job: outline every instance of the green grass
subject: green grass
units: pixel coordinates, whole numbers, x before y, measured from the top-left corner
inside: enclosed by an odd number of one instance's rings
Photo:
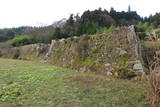
[[[5,59],[0,59],[0,107],[50,107],[54,104],[58,107],[148,107],[150,106],[147,101],[145,95],[145,88],[146,88],[144,84],[129,80],[122,80],[95,74],[78,72],[60,68],[49,65],[44,64],[35,62],[15,60]]]

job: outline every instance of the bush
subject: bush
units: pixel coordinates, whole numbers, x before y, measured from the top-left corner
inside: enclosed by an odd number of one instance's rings
[[[33,37],[26,35],[20,35],[22,36],[18,36],[14,38],[13,39],[8,41],[9,44],[13,46],[23,46],[24,45],[36,43],[36,41]]]
[[[145,32],[137,32],[137,34],[140,40],[144,40],[146,36],[147,36]]]
[[[152,28],[149,24],[150,23],[145,22],[147,23],[139,23],[139,24],[135,26],[135,30],[138,37],[142,40],[144,40],[147,35],[146,34],[147,32],[151,32]]]
[[[124,79],[129,79],[136,76],[135,72],[126,68],[123,68],[119,69],[117,73],[118,73],[118,77]]]
[[[160,37],[160,29],[159,27],[156,31],[156,34],[159,39]]]
[[[144,65],[148,70],[150,65],[148,64],[151,62],[153,62],[154,57],[156,49],[155,51],[155,47],[148,45],[144,42],[141,42],[141,47],[142,47],[141,51],[143,60],[144,61]]]
[[[106,27],[102,28],[101,26],[101,28],[97,30],[97,34],[108,33],[110,33],[114,30],[118,28],[117,26],[112,25],[108,28]]]
[[[144,23],[140,23],[137,25],[136,26],[136,32],[151,32],[152,28],[149,24],[148,22]]]
[[[118,66],[116,68],[115,66],[115,71],[118,75],[119,78],[125,79],[129,79],[136,76],[135,71],[134,71],[131,69],[130,69],[128,64],[127,63],[128,59],[123,60],[118,62]]]

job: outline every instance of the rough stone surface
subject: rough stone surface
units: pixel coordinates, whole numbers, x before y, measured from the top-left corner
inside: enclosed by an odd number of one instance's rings
[[[102,73],[109,75],[118,75],[115,71],[125,67],[126,69],[130,69],[134,70],[137,74],[144,74],[143,67],[140,60],[139,45],[133,26],[129,27],[122,27],[113,31],[112,33],[106,34],[95,35],[87,36],[84,35],[79,37],[74,37],[66,39],[56,40],[52,40],[52,44],[37,44],[29,45],[18,47],[14,49],[9,50],[9,51],[13,51],[9,53],[17,52],[17,48],[19,53],[19,54],[18,58],[23,59],[33,60],[37,58],[38,59],[44,59],[45,61],[57,66],[68,68],[80,71],[88,71]]]
[[[120,57],[121,56],[127,54],[127,51],[124,50],[120,48],[117,48],[117,55],[118,53]]]
[[[133,70],[135,70],[136,71],[138,75],[143,75],[144,73],[143,67],[141,62],[142,61],[138,60],[134,62],[136,63],[133,65]]]
[[[46,57],[44,57],[47,53],[50,46],[51,45],[47,44],[37,43],[39,44],[34,44],[22,46],[13,48],[6,50],[5,51],[5,52],[4,54],[8,55],[3,57],[12,58],[27,60],[38,60],[36,59],[41,60],[42,60]]]
[[[111,76],[114,74],[111,72],[106,72],[106,75]]]
[[[138,63],[135,61],[140,60],[139,55],[139,50],[138,52],[139,46],[138,41],[134,30],[134,26],[130,26],[132,27],[123,27],[119,29],[114,30],[113,32],[109,34],[105,34],[97,35],[76,37],[54,41],[52,41],[52,43],[48,53],[50,58],[49,62],[55,65],[59,66],[73,69],[81,71],[85,71],[100,72],[104,73],[108,75],[114,74],[114,71],[123,65],[124,66],[137,72],[142,74],[144,73],[143,68],[140,64],[142,65],[141,62]],[[131,62],[133,63],[128,63]]]

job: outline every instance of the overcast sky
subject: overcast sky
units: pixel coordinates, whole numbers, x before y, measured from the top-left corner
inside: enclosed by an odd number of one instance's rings
[[[55,21],[59,20],[63,18],[68,18],[71,13],[75,13],[74,14],[78,13],[82,14],[85,10],[91,10],[98,9],[100,6],[103,10],[104,8],[110,11],[110,7],[114,7],[116,11],[123,11],[121,10],[127,11],[128,5],[131,5],[131,9],[135,11],[136,10],[140,15],[144,16],[148,16],[157,12],[160,12],[160,0],[0,0],[0,28],[9,27],[29,26],[39,26],[45,24],[51,24]]]

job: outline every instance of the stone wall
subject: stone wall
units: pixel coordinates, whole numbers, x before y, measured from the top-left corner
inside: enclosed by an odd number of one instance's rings
[[[51,45],[47,44],[37,43],[39,44],[34,44],[22,46],[13,48],[8,48],[1,50],[2,54],[2,57],[4,57],[16,59],[31,60],[43,60],[45,55],[46,55],[46,52],[47,54],[50,46]]]
[[[90,72],[100,73],[108,75],[119,75],[124,72],[127,72],[137,74],[144,74],[144,73],[141,61],[140,46],[136,35],[133,26],[129,26],[131,27],[122,27],[113,31],[112,33],[106,34],[93,35],[87,36],[89,35],[85,35],[78,37],[74,37],[66,39],[56,40],[52,40],[52,41],[51,45],[47,44],[35,44],[29,45],[13,48],[10,51],[12,50],[11,55],[8,56],[13,56],[13,52],[14,53],[14,57],[20,59],[35,60],[35,59],[39,60],[43,60],[57,66],[76,70],[85,72],[89,71]]]
[[[20,54],[18,58],[21,59],[33,60],[36,59],[43,60],[44,58],[44,57],[48,51],[50,46],[49,44],[37,43],[39,44],[34,44],[18,47],[16,48],[19,50]]]
[[[135,71],[136,74],[144,74],[143,69],[140,58],[139,51],[138,52],[139,46],[137,38],[137,37],[134,31],[134,27],[133,26],[129,27],[124,27],[114,30],[112,33],[108,34],[94,35],[77,37],[69,38],[70,39],[53,40],[50,47],[48,54],[47,53],[48,60],[51,64],[62,67],[73,69],[80,71],[85,71],[101,73],[109,75],[117,75],[117,74],[120,70]]]

